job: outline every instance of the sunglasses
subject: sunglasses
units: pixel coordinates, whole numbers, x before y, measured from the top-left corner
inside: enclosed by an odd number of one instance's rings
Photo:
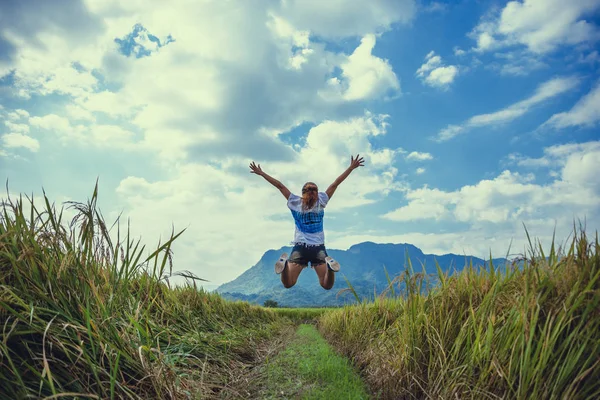
[[[310,191],[311,192],[316,192],[319,190],[315,187],[307,187],[309,188],[304,188],[302,189],[302,193],[306,193]]]

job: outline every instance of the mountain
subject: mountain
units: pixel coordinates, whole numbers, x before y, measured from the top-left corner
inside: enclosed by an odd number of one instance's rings
[[[406,270],[408,256],[412,264],[413,272],[421,272],[424,264],[426,273],[437,276],[436,261],[444,272],[459,270],[468,265],[472,260],[473,266],[485,266],[488,262],[475,257],[452,254],[437,255],[425,254],[416,246],[409,244],[378,244],[371,242],[364,242],[353,246],[346,250],[327,249],[328,254],[341,264],[341,270],[337,273],[334,287],[328,291],[320,286],[316,272],[309,267],[302,272],[296,285],[288,290],[284,288],[278,275],[274,271],[274,264],[283,252],[291,253],[291,247],[283,247],[278,250],[268,250],[256,264],[232,281],[219,286],[216,291],[226,298],[233,300],[242,300],[262,305],[266,300],[274,300],[281,306],[298,307],[321,306],[336,306],[355,302],[354,296],[350,292],[337,293],[348,286],[344,278],[348,279],[361,298],[373,298],[375,293],[380,294],[388,285],[385,269],[392,279]],[[493,259],[494,266],[505,265],[506,259]]]

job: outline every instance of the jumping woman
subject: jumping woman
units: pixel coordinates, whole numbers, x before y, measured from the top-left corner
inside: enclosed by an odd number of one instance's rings
[[[343,182],[354,169],[364,165],[364,159],[357,154],[356,158],[351,156],[350,166],[329,186],[325,192],[319,192],[316,184],[312,182],[307,182],[303,185],[301,197],[292,193],[281,182],[262,171],[261,167],[254,162],[250,163],[250,172],[261,176],[278,189],[287,200],[287,205],[290,210],[295,222],[294,246],[288,260],[287,253],[283,253],[275,265],[275,272],[281,275],[281,280],[285,288],[289,288],[295,285],[302,270],[307,267],[309,262],[318,275],[320,285],[327,290],[333,288],[335,277],[334,272],[340,271],[340,264],[328,255],[325,247],[323,225],[324,209],[333,195],[339,184]]]

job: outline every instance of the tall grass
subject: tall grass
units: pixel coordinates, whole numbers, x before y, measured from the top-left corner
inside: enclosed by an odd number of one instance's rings
[[[252,358],[256,343],[272,334],[278,327],[278,318],[273,312],[245,303],[230,303],[215,295],[196,290],[194,276],[185,271],[179,274],[193,280],[194,286],[170,288],[168,279],[172,274],[172,243],[181,233],[172,233],[169,239],[145,256],[145,247],[130,237],[129,226],[123,238],[117,223],[116,241],[111,240],[110,231],[97,207],[97,184],[88,203],[68,203],[78,213],[68,226],[62,222],[63,210],[57,211],[45,195],[42,208],[28,197],[10,198],[2,204],[0,219],[0,399],[77,397],[81,398],[140,399],[157,398],[166,399],[210,397],[226,384],[227,372],[232,364]]]
[[[552,245],[548,255],[544,254],[541,244],[530,244],[529,254],[517,264],[500,269],[492,264],[488,269],[476,269],[471,265],[452,277],[438,269],[438,285],[426,293],[422,290],[429,278],[421,273],[415,274],[410,267],[395,283],[404,290],[399,297],[380,297],[374,302],[350,306],[324,314],[319,321],[319,329],[339,350],[353,359],[375,392],[385,399],[440,398],[588,399],[600,397],[600,261],[598,236],[591,243],[583,232],[575,230],[571,244],[564,251]]]

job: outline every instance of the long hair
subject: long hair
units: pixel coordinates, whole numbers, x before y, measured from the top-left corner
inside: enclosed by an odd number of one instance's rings
[[[316,203],[318,199],[318,191],[316,192],[310,192],[302,193],[302,209],[304,210],[308,210],[313,208]],[[302,189],[304,190],[308,185],[313,185],[318,188],[316,184],[313,182],[307,182],[303,185]]]

